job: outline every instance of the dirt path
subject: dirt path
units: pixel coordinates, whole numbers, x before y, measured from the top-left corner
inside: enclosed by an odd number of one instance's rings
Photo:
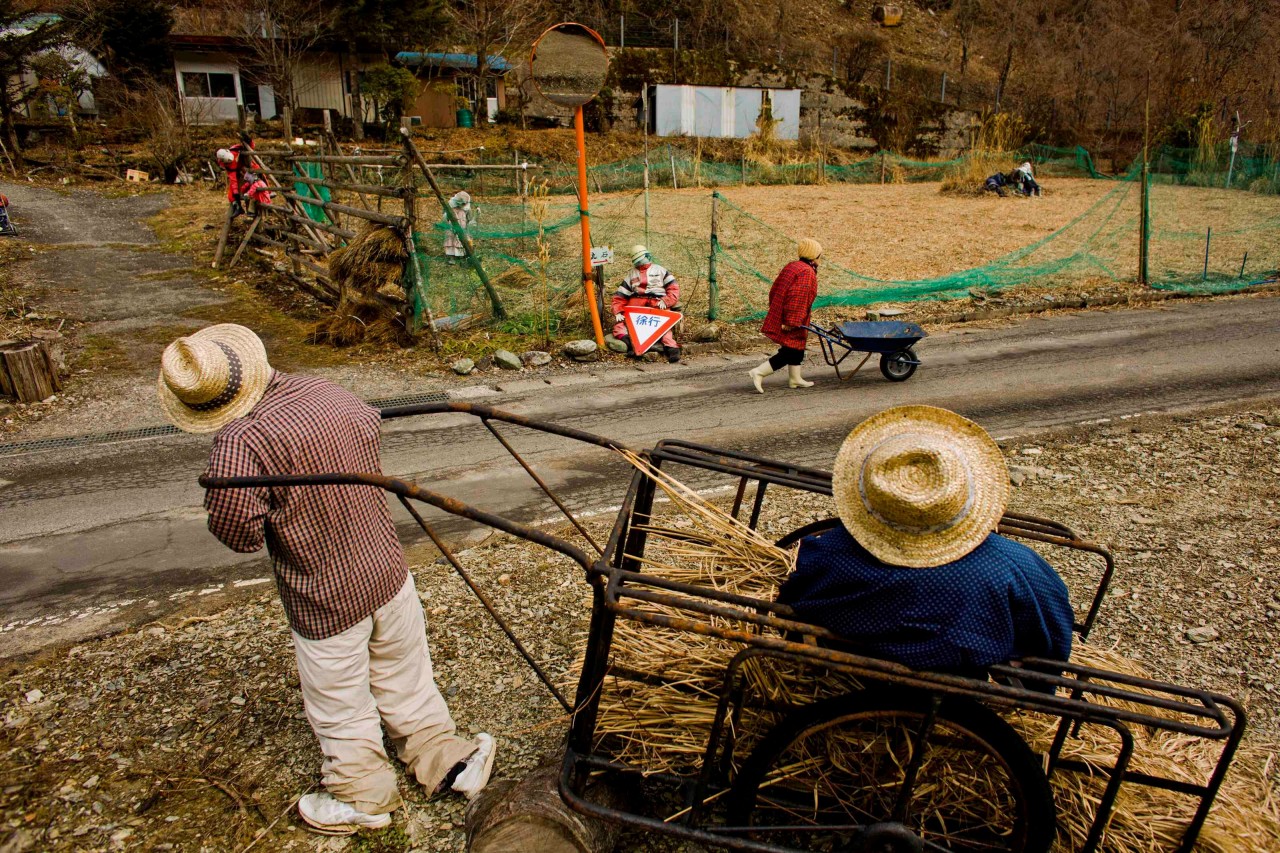
[[[69,378],[66,391],[56,403],[30,412],[18,423],[0,427],[6,440],[131,429],[164,423],[154,399],[155,369],[163,348],[173,339],[214,322],[241,322],[260,332],[278,367],[318,371],[368,397],[417,392],[433,384],[418,373],[353,362],[349,355],[303,344],[309,323],[280,312],[241,279],[195,268],[191,258],[164,247],[149,223],[171,203],[170,193],[150,193],[115,197],[91,190],[60,191],[28,185],[0,183],[0,190],[10,197],[24,239],[36,250],[28,261],[15,265],[14,275],[30,308],[45,322],[56,317],[67,340]]]

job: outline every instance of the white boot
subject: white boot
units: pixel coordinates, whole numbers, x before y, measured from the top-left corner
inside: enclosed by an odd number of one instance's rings
[[[769,361],[766,361],[754,368],[749,372],[755,389],[758,393],[763,394],[764,390],[762,383],[763,378],[771,375],[774,371]]]
[[[801,374],[801,366],[797,365],[791,365],[788,367],[789,383],[789,387],[794,388],[803,388],[812,387],[814,383],[804,379]]]

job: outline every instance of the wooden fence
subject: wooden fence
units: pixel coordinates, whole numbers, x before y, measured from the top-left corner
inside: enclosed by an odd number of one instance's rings
[[[433,340],[435,329],[419,264],[415,263],[414,235],[418,230],[418,198],[434,199],[440,206],[463,247],[467,261],[487,293],[495,319],[505,318],[505,309],[467,235],[439,186],[436,171],[535,170],[541,167],[527,163],[496,165],[428,164],[406,129],[402,129],[402,151],[346,155],[332,138],[316,151],[281,149],[252,151],[253,169],[269,185],[274,199],[271,205],[257,205],[225,268],[232,270],[248,250],[276,259],[282,253],[290,279],[324,304],[337,305],[342,291],[329,272],[328,257],[351,241],[366,222],[393,229],[404,243],[407,259],[404,280],[411,334],[426,330]],[[228,206],[212,265],[222,269],[235,216],[233,204]],[[425,181],[426,192],[419,190],[418,175]]]

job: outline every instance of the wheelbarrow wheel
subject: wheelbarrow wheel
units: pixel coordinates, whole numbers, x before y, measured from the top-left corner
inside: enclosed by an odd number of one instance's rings
[[[891,381],[900,382],[909,379],[917,369],[919,360],[913,349],[909,347],[907,349],[894,353],[886,353],[881,355],[880,364],[880,369],[885,378]]]
[[[912,759],[935,700],[926,693],[899,688],[877,687],[818,702],[788,716],[761,741],[746,760],[729,793],[727,824],[758,840],[806,851],[882,851],[886,853],[914,853],[918,851],[1005,851],[1009,853],[1047,853],[1055,839],[1056,817],[1053,795],[1039,760],[1014,729],[988,708],[969,700],[944,697],[939,701],[912,779]]]

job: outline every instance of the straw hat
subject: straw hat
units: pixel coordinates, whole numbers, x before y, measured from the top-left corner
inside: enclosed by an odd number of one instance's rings
[[[879,560],[889,565],[920,568],[939,566],[962,557],[978,546],[997,527],[1011,490],[1007,468],[999,447],[981,427],[953,412],[936,407],[915,405],[891,408],[870,417],[855,427],[843,444],[837,458],[833,478],[833,495],[838,515],[853,538]]]
[[[823,249],[817,240],[810,238],[806,238],[799,241],[798,246],[798,257],[803,260],[816,260],[821,256]]]
[[[263,343],[252,330],[235,324],[221,324],[205,328],[171,343],[162,354],[158,390],[161,404],[169,420],[181,430],[194,433],[214,432],[234,419],[248,414],[261,398],[273,373]]]

